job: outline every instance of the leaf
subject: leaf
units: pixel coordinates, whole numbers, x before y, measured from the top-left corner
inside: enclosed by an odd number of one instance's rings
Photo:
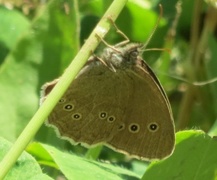
[[[76,155],[63,152],[51,146],[43,144],[37,143],[32,143],[28,148],[33,155],[34,153],[34,156],[38,157],[39,162],[41,162],[45,165],[50,165],[55,168],[55,164],[66,177],[68,179],[92,179],[96,180],[98,179],[114,180],[122,179],[124,176],[124,179],[132,178],[136,179],[140,178],[136,174],[126,169],[107,163],[99,162],[91,160],[76,156]],[[46,154],[50,154],[45,158],[40,155],[42,151],[46,151]],[[51,157],[53,161],[53,163],[52,164]]]
[[[193,179],[202,180],[207,179],[212,180],[217,178],[216,170],[217,168],[217,155],[216,157],[217,142],[216,138],[212,138],[206,134],[202,131],[198,130],[190,130],[186,131],[181,131],[176,134],[176,148],[172,156],[165,160],[151,163],[143,177],[143,179]]]
[[[9,53],[1,67],[0,76],[0,112],[1,116],[0,125],[0,135],[13,141],[23,129],[38,107],[39,101],[39,96],[41,85],[47,81],[58,77],[65,67],[69,63],[79,47],[77,47],[76,39],[72,35],[76,36],[75,29],[76,28],[73,11],[67,14],[64,10],[64,5],[68,3],[71,8],[72,6],[70,0],[62,2],[58,1],[52,1],[39,11],[38,16],[33,22],[30,29],[26,33],[18,42],[11,52]]]
[[[15,45],[17,41],[21,36],[28,28],[30,26],[30,22],[29,21],[26,17],[16,10],[11,10],[7,9],[4,7],[0,6],[0,22],[1,26],[0,31],[0,47],[1,51],[0,52],[0,64],[2,63],[7,54]]]
[[[46,180],[50,180],[51,178],[46,175],[42,173],[41,169],[37,162],[31,155],[26,152],[23,152],[21,156],[19,158],[16,163],[6,176],[4,179],[5,180],[15,180],[19,179],[22,180],[27,179],[34,180],[41,179]],[[0,137],[0,160],[2,160],[2,159],[8,150],[11,148],[12,144],[6,140]]]

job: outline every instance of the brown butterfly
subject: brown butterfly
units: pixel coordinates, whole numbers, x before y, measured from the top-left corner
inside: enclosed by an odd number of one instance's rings
[[[59,135],[63,138],[69,140],[72,144],[76,144],[80,143],[85,146],[91,146],[103,144],[115,150],[132,156],[139,159],[149,160],[160,159],[167,157],[173,152],[175,139],[174,125],[171,108],[166,94],[154,73],[142,58],[141,54],[144,45],[136,43],[129,43],[122,46],[113,47],[106,47],[100,58],[92,56],[77,76],[54,109],[48,118],[47,124],[56,128]],[[46,99],[46,97],[58,81],[58,80],[45,84],[43,88],[43,93]]]

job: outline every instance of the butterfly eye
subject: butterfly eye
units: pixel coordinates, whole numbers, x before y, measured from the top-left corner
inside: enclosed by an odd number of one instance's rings
[[[135,133],[139,132],[140,128],[141,127],[137,124],[133,123],[134,124],[130,124],[129,127],[129,131],[133,133]]]
[[[70,111],[74,109],[74,106],[71,104],[67,104],[63,106],[63,109],[67,111]]]
[[[60,104],[64,103],[66,101],[65,98],[61,98],[59,101]]]
[[[148,130],[151,132],[155,132],[159,129],[159,125],[157,123],[153,122],[152,124],[151,122],[148,126]]]
[[[108,122],[114,122],[116,118],[113,116],[109,116],[107,119]]]
[[[100,112],[99,115],[100,120],[101,119],[105,119],[107,117],[107,113],[105,112]]]
[[[76,120],[80,120],[82,117],[83,116],[79,113],[74,113],[72,116],[73,119]]]
[[[136,58],[137,58],[138,54],[139,55],[138,51],[132,51],[130,54],[131,57]]]

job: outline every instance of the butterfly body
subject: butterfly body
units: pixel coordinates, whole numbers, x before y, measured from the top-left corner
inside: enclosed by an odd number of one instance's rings
[[[50,116],[48,117],[47,124],[55,127],[60,136],[68,140],[74,144],[80,143],[86,146],[93,146],[99,144],[104,144],[116,150],[140,159],[150,160],[155,159],[161,159],[170,155],[174,148],[174,127],[171,108],[167,97],[161,85],[151,69],[141,58],[141,52],[142,44],[131,43],[123,47],[111,48],[106,48],[102,56],[100,57],[104,64],[96,57],[91,57],[71,85],[54,109]],[[47,96],[46,90],[53,87],[57,81],[53,83],[49,83],[44,86],[44,92]]]

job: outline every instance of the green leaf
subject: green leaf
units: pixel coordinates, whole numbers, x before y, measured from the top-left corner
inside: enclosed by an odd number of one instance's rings
[[[175,178],[182,179],[191,179],[204,180],[206,179],[213,180],[217,178],[216,170],[217,168],[217,155],[216,157],[217,143],[216,138],[212,138],[206,134],[202,131],[198,130],[190,130],[186,131],[181,131],[176,134],[176,147],[174,152],[172,156],[165,160],[151,163],[143,177],[143,179],[177,179]]]
[[[0,6],[0,22],[1,26],[0,31],[0,44],[4,46],[9,49],[12,49],[16,43],[16,42],[21,36],[28,28],[30,26],[30,22],[29,21],[23,14],[16,10],[15,9],[11,10],[6,8],[2,6]]]
[[[99,179],[114,180],[123,179],[121,178],[127,179],[132,178],[136,179],[140,178],[134,173],[126,169],[107,163],[99,162],[91,160],[76,156],[76,155],[63,152],[51,146],[43,144],[37,143],[32,143],[27,149],[31,149],[31,153],[33,153],[35,157],[36,156],[39,161],[39,162],[43,162],[44,166],[45,164],[47,165],[52,164],[50,160],[51,160],[50,157],[52,157],[53,163],[57,165],[61,172],[65,175],[67,179],[92,179],[96,180]],[[45,153],[50,155],[46,158],[44,158],[40,155],[42,151],[46,151],[47,152]],[[51,166],[54,167],[54,165]]]
[[[0,135],[13,141],[22,130],[39,106],[39,96],[41,85],[50,80],[59,76],[62,71],[71,60],[79,47],[76,40],[77,36],[75,32],[76,27],[74,17],[75,19],[74,11],[70,11],[71,13],[66,13],[63,8],[65,3],[72,7],[70,0],[64,2],[56,1],[52,1],[39,11],[38,15],[32,24],[30,29],[26,32],[6,58],[1,68],[0,75],[0,112],[1,116],[0,125]]]
[[[25,179],[32,180],[37,180],[41,179],[46,180],[50,180],[51,178],[44,174],[43,174],[39,165],[35,159],[29,154],[27,152],[23,152],[21,156],[19,158],[16,163],[4,179],[5,180],[18,180],[16,179],[25,180]],[[12,145],[12,144],[6,140],[0,137],[0,161],[11,147]]]

